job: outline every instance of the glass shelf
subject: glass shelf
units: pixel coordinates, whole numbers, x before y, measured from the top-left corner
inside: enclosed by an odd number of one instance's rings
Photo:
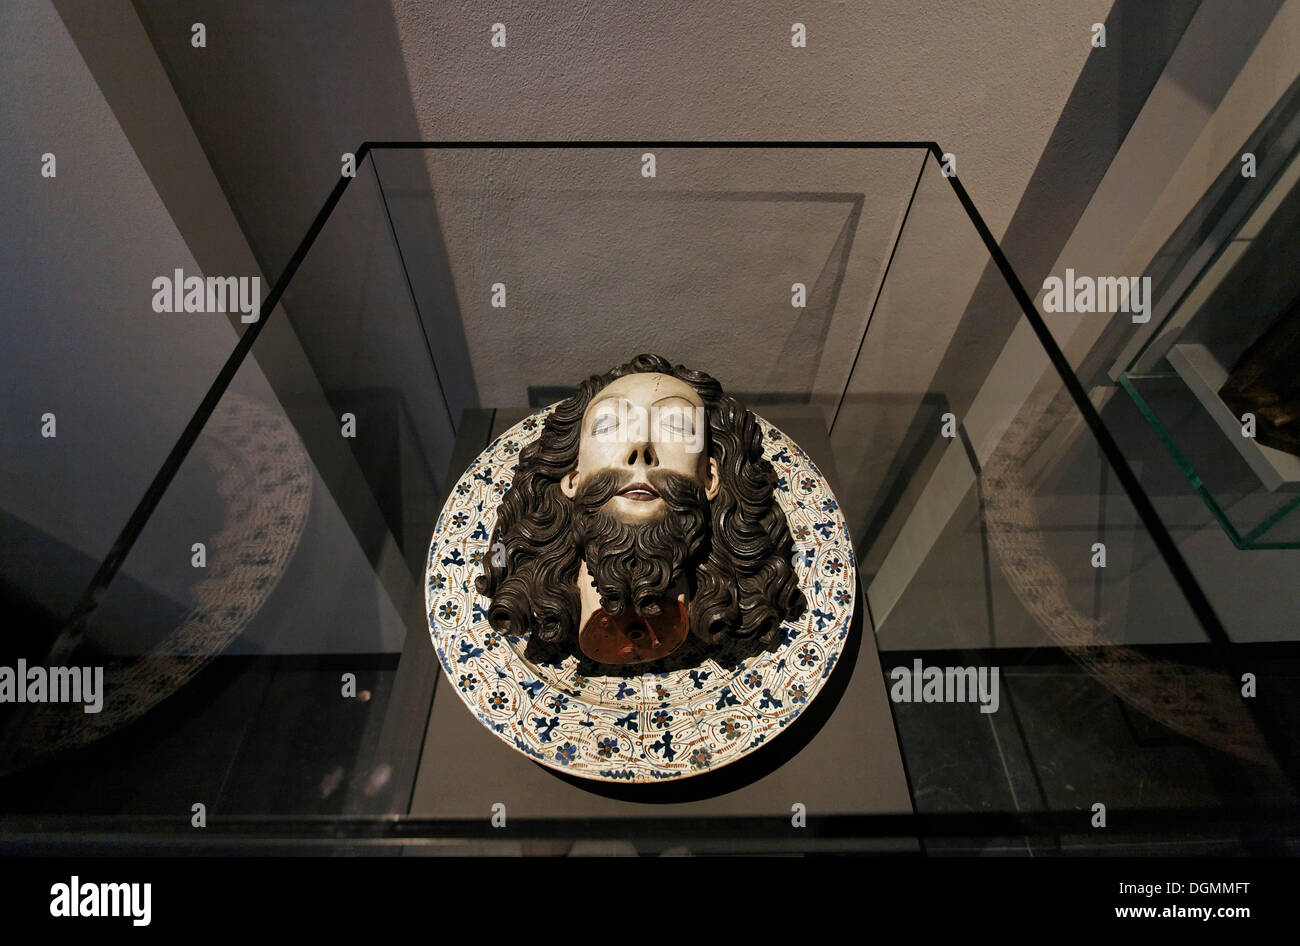
[[[1300,505],[1300,492],[1278,494],[1261,489],[1259,479],[1223,433],[1210,424],[1206,412],[1177,372],[1121,376],[1119,380],[1237,549],[1300,549],[1300,516],[1291,515]]]
[[[1224,168],[1191,213],[1157,255],[1152,271],[1159,302],[1150,324],[1134,336],[1111,371],[1238,551],[1300,549],[1300,457],[1242,435],[1243,416],[1227,404],[1220,393],[1245,351],[1300,299],[1300,253],[1293,236],[1300,219],[1300,86],[1289,90],[1241,151],[1267,155],[1254,178],[1243,177],[1237,159]]]

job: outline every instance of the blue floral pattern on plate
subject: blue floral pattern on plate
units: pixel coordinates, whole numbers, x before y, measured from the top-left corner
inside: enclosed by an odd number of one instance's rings
[[[426,606],[434,648],[458,695],[481,722],[509,745],[545,766],[597,780],[643,782],[686,777],[719,768],[755,750],[804,711],[818,693],[841,654],[852,620],[856,563],[842,512],[823,476],[794,442],[760,417],[765,455],[786,487],[775,490],[795,540],[795,569],[809,606],[801,619],[785,622],[786,641],[774,651],[748,655],[721,649],[688,667],[633,676],[582,676],[573,656],[559,664],[535,664],[524,658],[526,639],[500,636],[486,621],[487,600],[474,589],[501,497],[514,475],[519,451],[538,436],[551,407],[529,416],[491,443],[458,480],[438,520],[427,559]]]

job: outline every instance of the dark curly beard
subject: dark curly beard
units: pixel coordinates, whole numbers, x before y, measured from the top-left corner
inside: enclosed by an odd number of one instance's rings
[[[489,599],[488,622],[498,633],[527,638],[527,659],[557,661],[577,652],[581,606],[577,581],[581,557],[597,564],[605,558],[602,537],[617,559],[620,548],[626,558],[640,541],[646,548],[645,563],[666,561],[657,551],[680,546],[680,554],[668,553],[667,565],[613,566],[601,575],[611,606],[634,606],[671,582],[665,571],[683,570],[687,578],[689,624],[694,637],[703,646],[744,644],[759,647],[779,647],[785,636],[783,621],[799,619],[808,606],[791,559],[795,548],[787,519],[776,494],[779,477],[765,458],[762,423],[706,373],[674,364],[661,356],[640,355],[606,373],[581,382],[578,393],[556,404],[536,440],[521,449],[516,473],[499,506],[490,541],[492,552],[484,557],[475,588]],[[679,545],[625,534],[623,524],[602,524],[594,517],[609,497],[599,501],[594,480],[589,485],[591,550],[585,550],[578,534],[576,505],[559,484],[574,470],[581,449],[583,416],[595,395],[618,378],[645,372],[668,374],[690,385],[704,402],[709,428],[707,457],[718,465],[718,492],[708,503],[708,523],[699,549],[687,552],[686,529]],[[666,482],[656,486],[669,499],[683,494]],[[682,501],[677,508],[690,511],[690,505]]]
[[[616,616],[629,607],[642,616],[660,614],[661,602],[683,580],[688,598],[693,593],[695,569],[708,556],[710,536],[710,507],[702,486],[685,476],[651,470],[645,477],[659,493],[666,507],[658,518],[647,522],[627,523],[605,510],[605,505],[632,478],[615,470],[605,470],[593,475],[575,497],[574,536],[605,611]]]

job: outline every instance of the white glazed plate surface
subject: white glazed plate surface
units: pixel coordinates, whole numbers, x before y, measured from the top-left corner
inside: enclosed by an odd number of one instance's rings
[[[543,765],[584,778],[641,783],[685,777],[716,769],[751,753],[791,723],[814,700],[840,656],[852,619],[855,573],[852,548],[840,508],[822,474],[798,446],[761,417],[765,455],[779,476],[775,494],[787,517],[795,545],[795,570],[809,605],[801,619],[785,622],[786,639],[776,650],[737,655],[718,649],[677,669],[618,676],[581,676],[576,656],[562,662],[535,664],[524,657],[526,638],[500,635],[489,626],[486,610],[490,601],[475,590],[500,502],[514,475],[520,450],[537,437],[552,408],[545,408],[524,419],[490,444],[459,479],[438,520],[431,544],[426,571],[426,605],[433,643],[447,677],[471,712],[499,738]],[[667,660],[681,665],[680,653]]]

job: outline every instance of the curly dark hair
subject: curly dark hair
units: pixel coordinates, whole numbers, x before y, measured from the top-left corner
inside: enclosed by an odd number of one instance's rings
[[[478,592],[490,598],[489,622],[498,632],[530,637],[530,645],[541,642],[549,652],[576,653],[579,598],[576,581],[584,550],[575,502],[564,495],[559,482],[577,465],[583,415],[595,396],[611,382],[632,373],[662,373],[691,385],[704,403],[709,429],[708,456],[717,461],[720,485],[710,508],[708,527],[685,572],[689,585],[688,613],[692,634],[704,644],[749,640],[766,647],[780,640],[782,621],[802,615],[807,604],[791,564],[793,541],[785,515],[773,496],[777,475],[762,453],[762,434],[757,418],[706,373],[673,364],[661,356],[642,354],[602,375],[592,376],[581,384],[578,393],[557,404],[538,438],[521,452],[515,477],[499,508],[491,542],[492,552],[483,559],[483,574],[475,581]]]

